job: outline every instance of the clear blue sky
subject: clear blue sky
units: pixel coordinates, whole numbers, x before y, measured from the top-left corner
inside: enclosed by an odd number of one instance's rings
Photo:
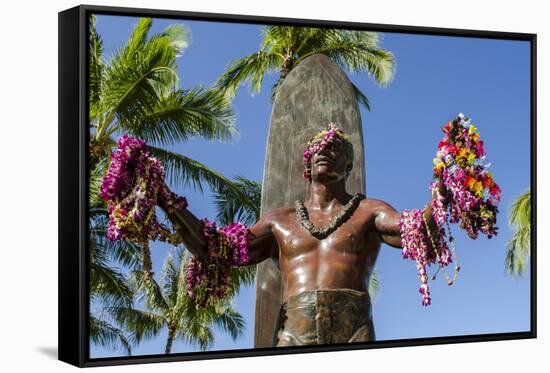
[[[513,198],[530,186],[530,56],[529,42],[387,33],[383,37],[383,47],[394,53],[397,63],[395,80],[386,88],[379,88],[366,74],[350,75],[351,80],[370,98],[372,112],[362,111],[367,173],[367,196],[385,200],[399,210],[422,207],[429,199],[428,187],[432,173],[432,159],[441,136],[440,127],[461,111],[470,116],[480,131],[495,178],[503,192],[498,219],[499,235],[489,241],[484,235],[476,241],[469,240],[463,231],[454,230],[461,272],[455,284],[449,288],[441,277],[431,284],[432,306],[422,308],[414,262],[402,260],[399,250],[384,245],[376,264],[383,285],[374,308],[374,321],[378,340],[526,331],[530,329],[530,296],[529,271],[520,279],[509,278],[504,271],[505,246],[512,233],[507,224],[506,214]],[[279,74],[265,76],[262,92],[253,98],[247,86],[241,87],[233,104],[241,137],[236,143],[219,143],[196,139],[174,147],[177,151],[198,160],[228,176],[239,174],[257,181],[262,181],[266,140],[271,111],[270,88]],[[160,31],[169,24],[182,23],[191,30],[191,45],[178,60],[181,88],[211,85],[230,61],[257,51],[261,41],[260,26],[175,20],[154,20],[153,31]],[[255,290],[253,286],[241,290],[235,301],[237,310],[247,319],[245,334],[236,341],[222,333],[217,332],[214,350],[253,348]],[[97,29],[103,39],[106,57],[127,40],[137,18],[98,16]],[[200,218],[215,216],[210,190],[206,189],[203,194],[173,186],[178,193],[187,196],[190,210]],[[133,348],[133,355],[163,353],[166,335],[165,331],[159,338]],[[155,243],[152,248],[154,271],[159,273],[170,247]],[[123,352],[103,349],[91,346],[91,357],[121,356]],[[194,347],[176,340],[172,352],[195,351]]]

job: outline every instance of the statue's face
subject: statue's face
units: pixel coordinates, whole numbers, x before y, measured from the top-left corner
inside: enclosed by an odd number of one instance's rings
[[[324,183],[335,183],[347,178],[351,170],[352,165],[349,159],[345,155],[343,145],[341,141],[334,141],[323,149],[312,156],[311,161],[311,174],[312,180],[318,181]]]

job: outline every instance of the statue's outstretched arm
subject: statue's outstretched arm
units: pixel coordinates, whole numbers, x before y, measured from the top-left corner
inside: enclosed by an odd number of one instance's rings
[[[193,255],[202,260],[207,259],[208,251],[207,243],[202,232],[202,222],[187,208],[167,208],[159,199],[159,205],[173,225],[185,245]],[[275,213],[268,213],[250,228],[250,232],[248,237],[249,259],[247,265],[258,263],[270,257],[274,256],[277,252],[278,245],[272,233],[272,218]]]
[[[186,208],[167,208],[161,203],[158,204],[171,222],[178,235],[180,235],[185,247],[195,256],[204,262],[207,258],[208,250],[206,241],[202,233],[202,225],[200,220]]]
[[[400,225],[400,221],[402,214],[395,210],[392,206],[385,202],[377,200],[374,201],[375,218],[375,225],[380,235],[383,242],[395,248],[402,248],[402,241]],[[423,212],[425,222],[426,222],[432,236],[437,238],[438,232],[437,225],[433,217],[431,202],[428,202]],[[435,190],[433,197],[434,199],[441,198],[445,201],[446,191],[440,188]],[[428,245],[430,249],[434,249],[430,241]]]
[[[275,258],[278,254],[278,245],[272,231],[273,223],[273,218],[276,212],[270,212],[259,219],[257,223],[250,227],[249,242],[250,259],[248,264],[257,264],[269,258]]]
[[[400,220],[401,214],[386,202],[375,200],[377,201],[371,202],[374,204],[375,226],[383,242],[393,247],[398,248],[402,248],[399,222]]]

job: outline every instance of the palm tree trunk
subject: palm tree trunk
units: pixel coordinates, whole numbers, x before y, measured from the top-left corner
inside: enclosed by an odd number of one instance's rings
[[[176,329],[175,327],[171,326],[170,326],[168,330],[168,335],[165,350],[165,354],[170,354],[171,352],[173,341],[175,337]]]

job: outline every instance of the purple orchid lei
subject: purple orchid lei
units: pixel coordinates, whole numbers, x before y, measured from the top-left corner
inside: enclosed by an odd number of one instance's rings
[[[215,222],[210,222],[207,218],[201,221],[208,249],[208,257],[206,261],[202,261],[193,256],[188,260],[186,268],[186,288],[189,296],[194,299],[199,307],[214,303],[221,299],[231,296],[234,292],[232,280],[232,267],[242,266],[248,264],[250,260],[248,242],[249,229],[241,223],[233,223],[222,228],[217,228]]]
[[[431,264],[438,263],[441,269],[447,266],[452,262],[452,256],[446,242],[444,229],[440,228],[436,238],[431,237],[431,235],[423,216],[425,210],[414,209],[412,210],[404,210],[401,216],[399,224],[402,238],[402,255],[404,259],[410,259],[415,261],[418,270],[418,274],[421,284],[419,291],[422,296],[422,305],[427,306],[431,304],[431,300],[426,267]],[[434,250],[429,250],[429,243],[430,239]]]
[[[108,204],[109,217],[107,235],[110,240],[129,240],[140,243],[158,239],[177,245],[181,243],[181,237],[169,230],[167,226],[158,221],[155,210],[160,201],[166,209],[185,209],[188,205],[186,199],[170,191],[164,185],[164,168],[159,160],[149,155],[144,141],[124,134],[120,139],[117,147],[111,155],[111,162],[106,175],[102,181],[100,195]],[[248,228],[237,222],[218,229],[215,223],[202,219],[202,233],[207,241],[208,257],[206,264],[193,256],[189,259],[186,268],[186,289],[189,295],[197,301],[197,305],[206,305],[233,294],[231,267],[247,265],[250,259],[248,245]]]
[[[449,223],[460,223],[460,227],[465,230],[470,238],[477,239],[479,231],[485,234],[490,238],[497,234],[496,219],[501,193],[499,186],[495,183],[488,169],[490,165],[486,159],[483,143],[479,138],[479,132],[463,114],[459,114],[454,120],[447,123],[443,128],[445,136],[438,146],[437,156],[434,160],[434,174],[430,189],[434,197],[431,202],[432,215],[437,227],[437,233],[434,239],[423,216],[424,210],[404,210],[400,220],[400,227],[404,259],[415,260],[421,284],[419,291],[422,295],[422,304],[426,306],[431,304],[426,267],[437,262],[441,270],[452,262],[452,252],[456,255],[455,249],[449,250],[445,230],[445,224],[449,235],[449,242],[454,248],[454,239],[451,234]],[[442,185],[447,189],[447,196],[443,197],[434,192]],[[460,268],[455,262],[455,278]],[[446,276],[449,286],[455,281]],[[429,241],[434,250],[429,250]]]
[[[111,162],[106,175],[103,179],[100,190],[100,195],[108,204],[109,218],[107,232],[108,240],[129,240],[141,243],[158,239],[176,244],[178,243],[177,236],[170,231],[167,226],[158,221],[155,210],[159,198],[164,200],[165,205],[176,208],[184,208],[188,205],[186,199],[165,190],[164,186],[164,168],[159,160],[149,155],[144,141],[124,134],[120,139],[117,148],[111,153]]]

